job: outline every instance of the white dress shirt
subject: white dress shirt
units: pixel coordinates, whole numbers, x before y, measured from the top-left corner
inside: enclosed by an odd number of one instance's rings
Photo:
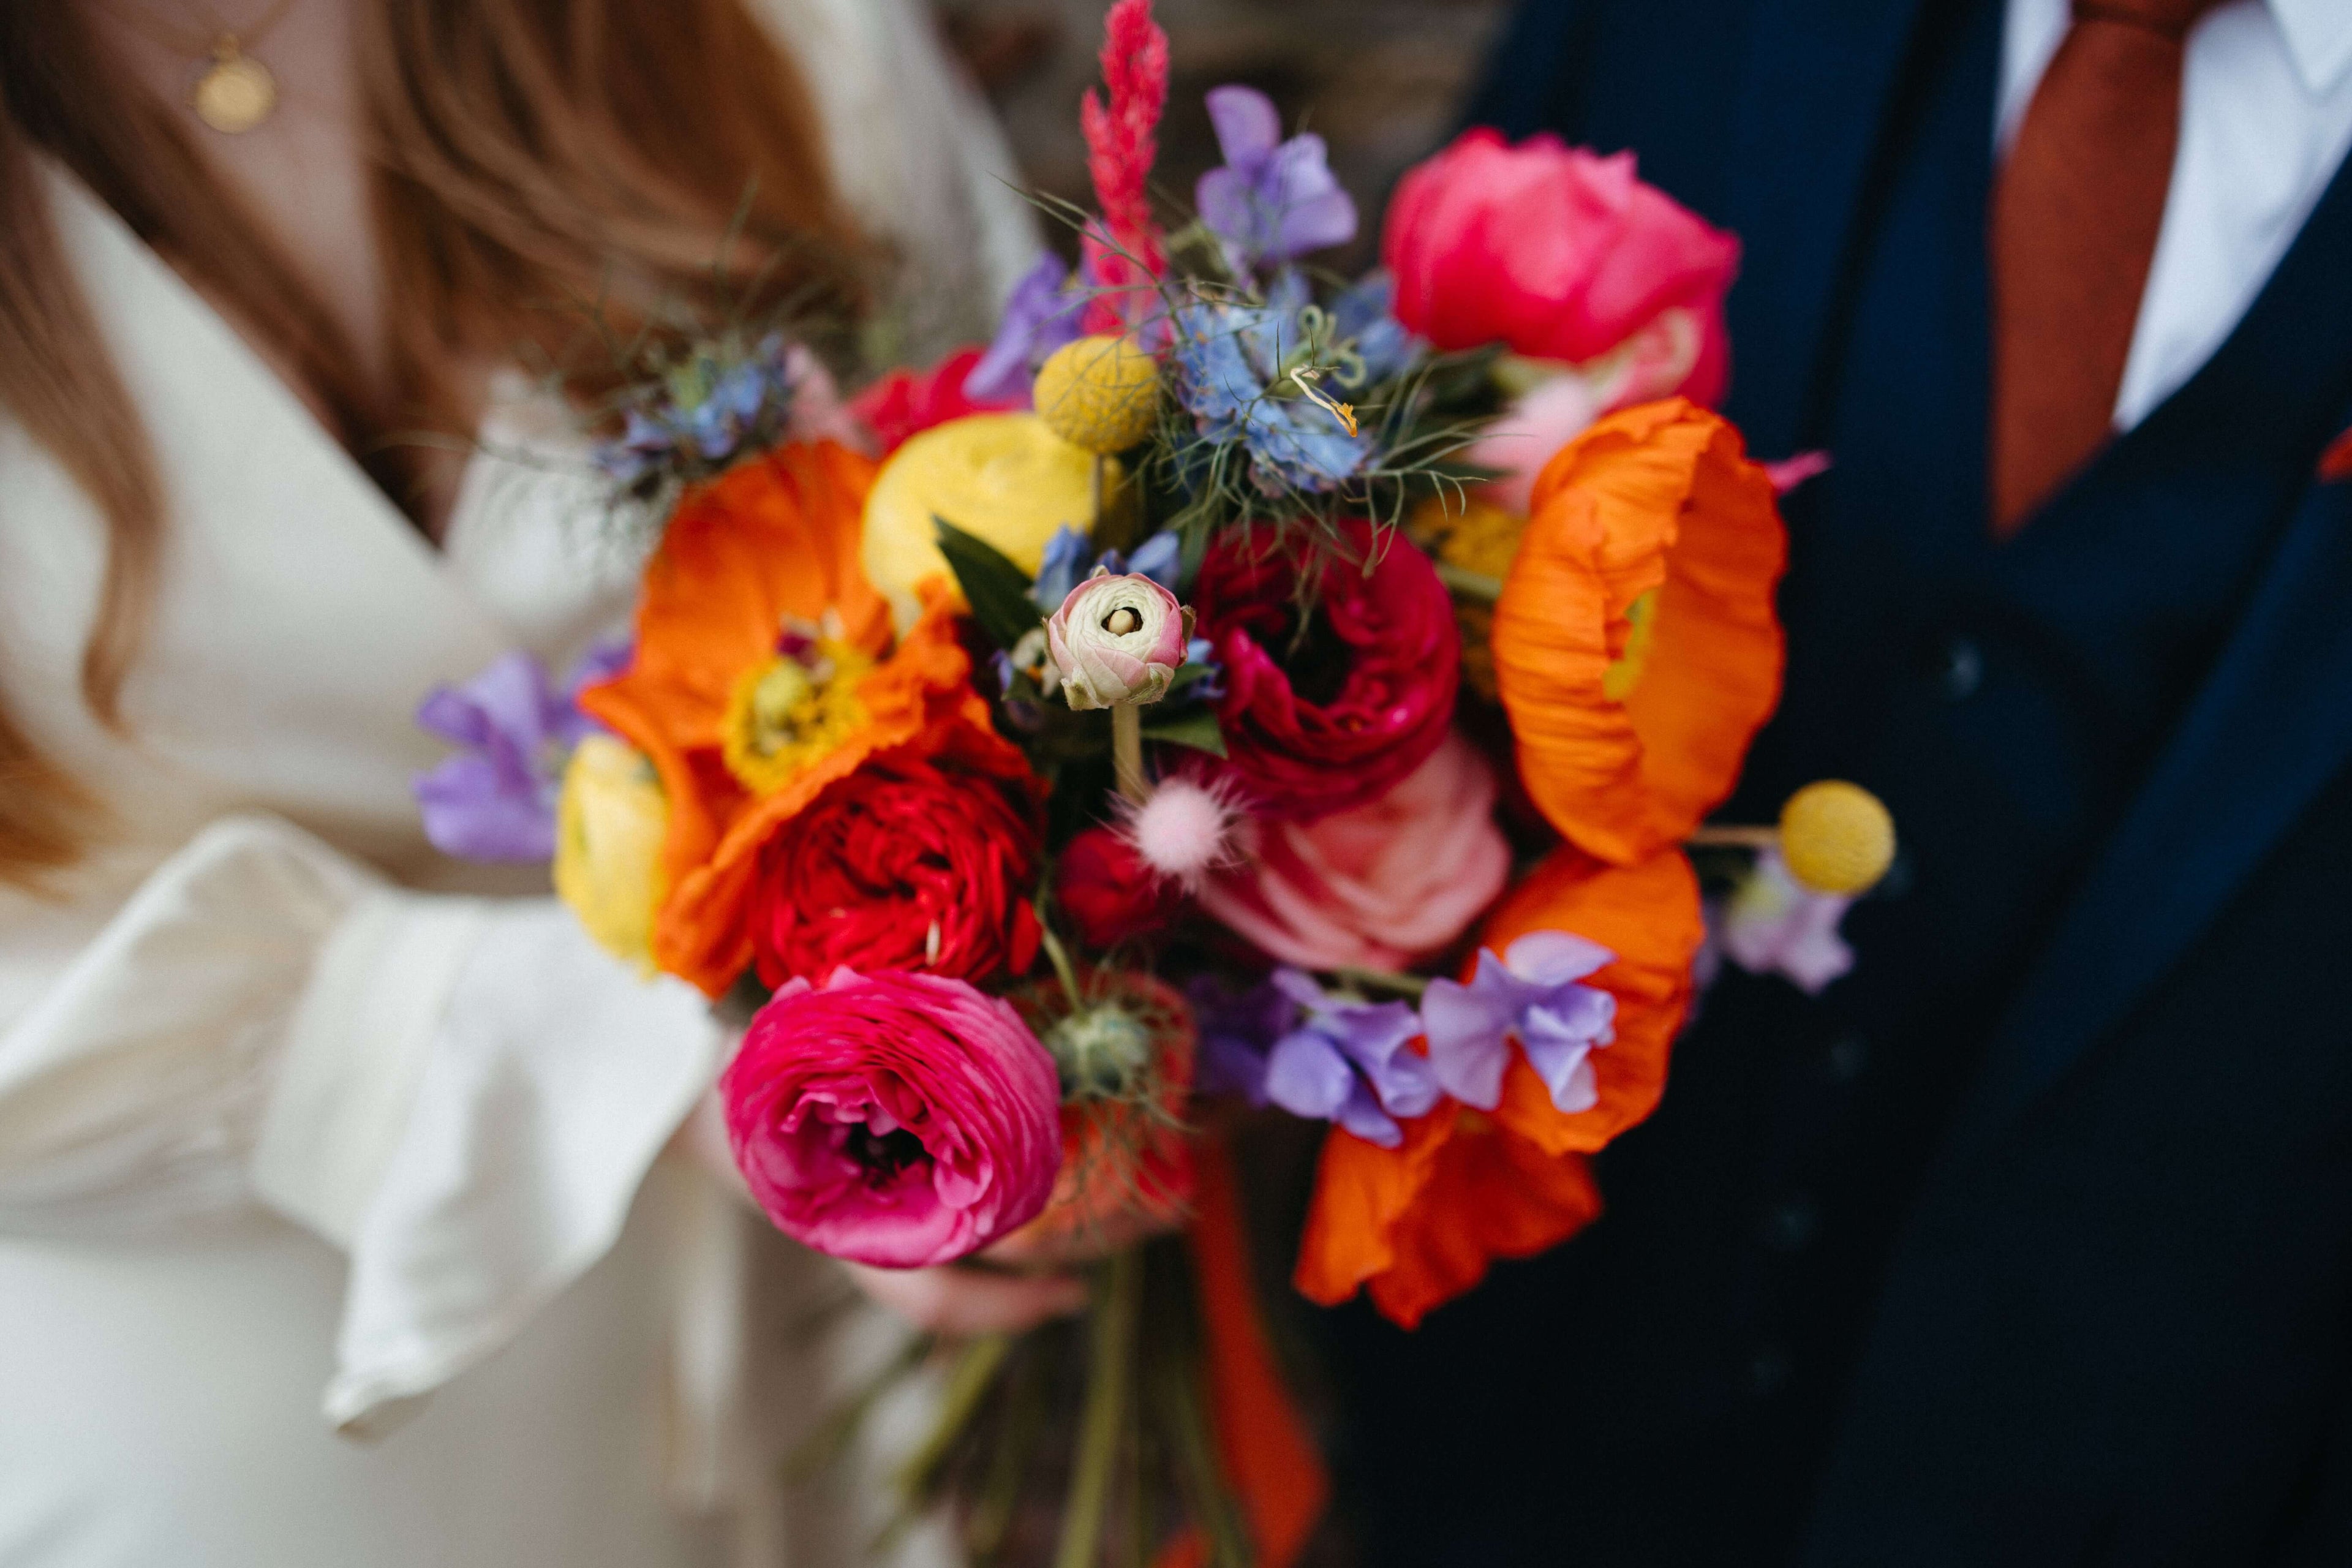
[[[2235,327],[2290,247],[2352,144],[2352,0],[2232,0],[2203,16],[2187,39],[2179,140],[2168,202],[2115,411],[2117,430],[2135,426],[2200,368]],[[1996,136],[2002,153],[2011,146],[2036,86],[2070,25],[2070,0],[2008,0]]]

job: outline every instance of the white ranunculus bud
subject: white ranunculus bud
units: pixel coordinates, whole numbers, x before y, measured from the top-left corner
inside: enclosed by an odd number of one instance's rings
[[[1173,595],[1150,578],[1140,574],[1111,575],[1101,568],[1073,589],[1045,625],[1049,653],[1069,707],[1081,710],[1153,702],[1164,695],[1185,658],[1192,616]]]

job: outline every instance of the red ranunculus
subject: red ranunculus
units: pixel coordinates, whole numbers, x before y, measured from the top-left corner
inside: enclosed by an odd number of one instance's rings
[[[1672,308],[1693,311],[1701,336],[1678,385],[1644,388],[1650,398],[1679,393],[1705,405],[1719,399],[1728,378],[1728,350],[1721,304],[1738,268],[1740,244],[1637,178],[1633,153],[1602,157],[1543,133],[1514,147],[1492,129],[1475,128],[1402,177],[1387,210],[1381,254],[1394,279],[1397,319],[1443,349],[1465,349],[1497,342],[1530,357],[1583,363],[1616,349]]]
[[[1034,801],[1013,781],[958,767],[951,755],[932,759],[902,754],[879,756],[828,787],[763,850],[751,916],[759,973],[772,987],[795,977],[816,978],[843,964],[864,971],[901,970],[977,981],[1025,971],[1036,952],[1040,932],[1028,897],[1040,858],[1040,830]]]
[[[1199,634],[1212,641],[1224,668],[1226,689],[1218,711],[1228,758],[1223,766],[1260,816],[1306,821],[1377,799],[1429,758],[1447,735],[1459,677],[1459,637],[1449,595],[1424,554],[1398,540],[1377,538],[1369,521],[1348,520],[1339,524],[1340,539],[1321,563],[1304,636],[1297,635],[1299,561],[1235,530],[1221,534],[1202,563],[1194,592]]]
[[[985,352],[979,346],[959,350],[928,370],[894,369],[865,388],[848,404],[850,414],[874,434],[879,444],[879,456],[887,456],[912,436],[968,414],[1012,409],[1018,404],[976,400],[965,395],[964,383]]]
[[[820,988],[795,979],[757,1014],[719,1085],[731,1146],[752,1194],[780,1229],[820,1251],[883,1268],[908,1268],[944,1263],[974,1251],[1035,1217],[1052,1194],[1061,1154],[1058,1079],[1053,1059],[1013,1007],[952,978],[839,969]]]
[[[1185,893],[1181,884],[1149,865],[1124,836],[1112,829],[1097,826],[1079,832],[1065,847],[1057,862],[1055,886],[1058,901],[1082,944],[1103,949],[1123,939],[1150,933],[1166,927],[1181,909]]]

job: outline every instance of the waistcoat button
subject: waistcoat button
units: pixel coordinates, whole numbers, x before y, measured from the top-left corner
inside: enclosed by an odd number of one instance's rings
[[[1983,654],[1976,642],[1965,637],[1954,637],[1946,646],[1940,678],[1945,695],[1954,702],[1965,700],[1975,693],[1981,683],[1983,673]]]

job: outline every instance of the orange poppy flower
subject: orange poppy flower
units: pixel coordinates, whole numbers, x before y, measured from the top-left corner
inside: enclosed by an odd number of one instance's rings
[[[1386,1150],[1335,1127],[1327,1137],[1293,1283],[1312,1300],[1336,1305],[1367,1285],[1379,1310],[1404,1327],[1479,1282],[1492,1258],[1532,1257],[1574,1234],[1601,1212],[1585,1157],[1649,1114],[1663,1092],[1668,1055],[1689,1005],[1691,963],[1704,933],[1696,879],[1679,851],[1620,868],[1564,847],[1507,894],[1481,932],[1481,945],[1501,952],[1519,937],[1538,931],[1566,931],[1608,948],[1616,957],[1585,981],[1615,998],[1614,1040],[1591,1055],[1598,1098],[1584,1110],[1562,1112],[1522,1053],[1514,1051],[1496,1110],[1484,1113],[1450,1101],[1405,1124],[1403,1143]]]
[[[1495,608],[1492,647],[1499,691],[1517,741],[1520,771],[1530,795],[1557,829],[1588,853],[1627,866],[1681,842],[1733,788],[1749,742],[1777,703],[1784,648],[1772,599],[1786,553],[1772,484],[1761,467],[1746,459],[1738,430],[1717,416],[1678,398],[1628,408],[1601,419],[1553,457],[1537,479],[1531,521]]]
[[[744,912],[761,847],[780,825],[877,751],[911,744],[928,752],[951,748],[1001,777],[1026,777],[1019,752],[994,735],[985,704],[969,686],[970,661],[956,637],[952,595],[937,584],[920,621],[892,651],[889,608],[859,567],[859,522],[875,465],[831,442],[790,445],[688,493],[644,574],[630,668],[582,694],[582,706],[648,755],[660,776],[670,809],[662,853],[663,896],[651,938],[655,963],[717,996],[751,963],[752,946]],[[850,698],[815,693],[808,678],[783,668],[804,707],[768,715],[784,734],[801,719],[817,743],[746,767],[738,731],[780,683],[761,677],[781,666],[779,639],[796,627],[819,635],[836,684],[853,683]]]

